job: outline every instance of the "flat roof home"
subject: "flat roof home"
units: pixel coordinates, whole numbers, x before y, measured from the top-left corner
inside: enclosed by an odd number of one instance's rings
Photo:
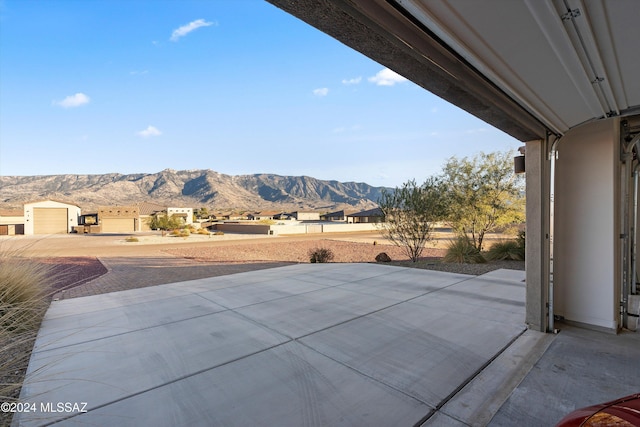
[[[319,221],[320,219],[320,215],[318,212],[308,211],[296,211],[291,214],[296,220],[301,221]]]
[[[281,213],[281,211],[262,211],[253,213],[247,215],[248,220],[273,220],[275,217]]]
[[[167,207],[167,213],[169,217],[174,216],[178,217],[182,219],[185,225],[193,224],[193,208],[177,207]]]
[[[20,235],[24,234],[24,211],[15,209],[0,209],[0,235]]]
[[[384,214],[380,208],[371,209],[347,215],[346,217],[348,223],[377,223],[382,222],[384,218]]]
[[[101,232],[108,233],[129,233],[139,231],[141,230],[140,209],[136,206],[103,206],[98,208],[98,224],[99,222]]]

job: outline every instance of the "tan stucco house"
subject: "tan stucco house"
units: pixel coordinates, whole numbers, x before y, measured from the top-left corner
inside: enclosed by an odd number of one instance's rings
[[[0,209],[0,235],[20,235],[24,234],[24,210],[4,210]]]

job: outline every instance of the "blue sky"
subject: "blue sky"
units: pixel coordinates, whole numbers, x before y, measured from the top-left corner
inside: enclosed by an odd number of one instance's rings
[[[228,174],[276,173],[393,186],[412,178],[420,182],[439,171],[448,157],[515,149],[520,142],[444,101],[321,32],[261,0],[103,0],[0,0],[0,175],[96,174],[107,173],[151,173],[166,169],[209,169]]]

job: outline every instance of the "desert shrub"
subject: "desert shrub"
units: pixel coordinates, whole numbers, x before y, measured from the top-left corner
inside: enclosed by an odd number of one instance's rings
[[[171,230],[169,234],[171,236],[179,236],[181,232],[181,230],[177,229],[173,229],[175,230]]]
[[[24,368],[27,366],[39,327],[47,307],[51,291],[48,285],[55,278],[53,272],[53,265],[38,262],[15,253],[0,249],[0,395],[1,401],[17,401],[24,378]],[[0,413],[0,425],[9,425],[11,421],[11,413]]]
[[[25,369],[28,365],[37,334],[37,330],[28,332],[0,334],[0,399],[5,402],[13,402],[18,401],[21,389],[24,381]],[[0,425],[7,426],[11,425],[12,412],[0,412]]]
[[[498,242],[493,244],[487,252],[486,255],[488,260],[513,260],[520,261],[524,259],[524,254],[518,242],[514,240],[506,240],[508,241]]]
[[[456,263],[466,263],[470,264],[485,263],[486,261],[480,252],[466,236],[461,236],[456,239],[451,241],[450,242],[447,248],[447,252],[443,258],[443,262]]]
[[[199,230],[198,228],[197,234],[208,235],[211,233],[205,228],[200,228]]]
[[[325,248],[315,248],[309,250],[308,254],[310,258],[310,263],[326,263],[331,261],[334,259],[334,255],[331,249]]]
[[[391,262],[392,260],[389,255],[385,252],[380,252],[375,258],[376,262]]]
[[[217,235],[224,235],[224,232],[222,231],[216,231],[212,234]]]
[[[125,242],[139,242],[139,239],[136,237],[132,236],[125,238]]]
[[[190,236],[191,233],[190,233],[189,229],[185,229],[187,228],[180,230],[179,235],[181,237],[186,237]]]
[[[34,262],[28,258],[12,257],[0,254],[0,327],[2,332],[18,332],[34,330],[39,326],[42,314],[46,308],[47,280],[51,272],[51,267],[45,264]]]

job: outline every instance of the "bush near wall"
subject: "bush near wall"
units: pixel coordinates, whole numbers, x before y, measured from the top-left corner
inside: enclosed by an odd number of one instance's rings
[[[451,241],[450,242],[447,248],[447,252],[443,258],[443,262],[454,263],[466,263],[470,264],[485,263],[486,260],[481,253],[466,236],[461,236],[456,239]]]

